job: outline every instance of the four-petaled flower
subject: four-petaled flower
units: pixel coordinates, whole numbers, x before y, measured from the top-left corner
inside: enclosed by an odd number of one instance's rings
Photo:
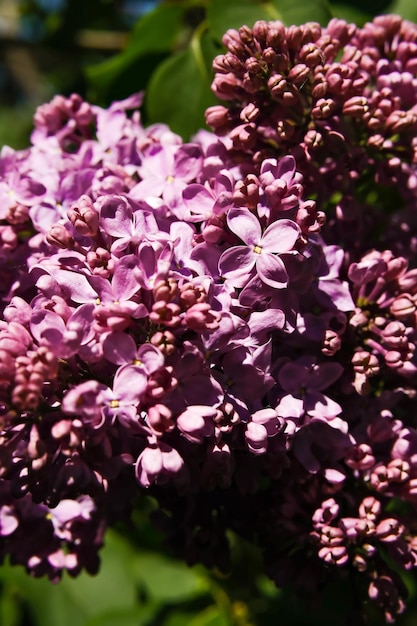
[[[288,274],[284,263],[279,255],[293,250],[300,233],[300,227],[290,219],[280,219],[268,226],[263,234],[261,225],[256,216],[248,210],[243,208],[232,208],[227,215],[227,224],[230,230],[246,244],[234,246],[224,251],[219,260],[219,268],[221,275],[236,287],[243,287],[256,272],[262,282],[276,289],[282,289],[288,285]]]

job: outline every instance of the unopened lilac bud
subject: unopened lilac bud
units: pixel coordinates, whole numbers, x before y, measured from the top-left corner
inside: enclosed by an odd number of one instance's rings
[[[316,45],[312,43],[303,45],[299,53],[299,57],[300,61],[310,68],[315,67],[320,64],[324,66],[325,60],[322,50]]]
[[[373,525],[372,521],[359,518],[351,517],[343,517],[339,522],[339,526],[343,531],[344,535],[347,539],[351,541],[355,541],[361,536],[365,534],[372,534],[373,530]]]
[[[384,356],[387,366],[393,369],[398,369],[402,367],[403,367],[404,363],[403,356],[400,351],[392,350],[391,350],[386,352]]]
[[[400,320],[408,317],[416,312],[416,304],[413,299],[409,294],[405,293],[395,298],[390,307],[390,313]]]
[[[393,482],[399,483],[403,482],[409,478],[410,470],[410,465],[407,461],[397,458],[390,461],[387,467],[389,480]]]
[[[355,33],[357,29],[356,25],[349,23],[342,19],[332,18],[327,26],[327,30],[333,39],[339,42],[341,46],[345,46],[351,39]]]
[[[343,544],[344,540],[344,534],[342,529],[338,527],[328,525],[324,525],[321,529],[320,540],[323,545],[334,546]]]
[[[229,126],[230,118],[229,110],[225,107],[221,105],[215,105],[207,108],[205,113],[206,121],[207,125],[215,129],[221,131]]]
[[[330,498],[322,503],[319,509],[315,511],[312,518],[315,528],[320,528],[330,523],[338,516],[339,512],[339,507],[338,503],[333,499],[335,498]]]
[[[303,39],[303,35],[304,35],[302,27],[294,25],[290,25],[286,30],[286,36],[288,48],[291,50],[299,50],[302,45]]]
[[[298,63],[290,70],[289,74],[289,78],[291,82],[298,86],[304,85],[310,76],[311,69],[304,63]]]
[[[95,236],[98,230],[99,222],[99,215],[97,211],[94,207],[91,198],[83,194],[78,201],[67,213],[68,217],[74,228],[80,235],[87,236]]]
[[[182,413],[178,417],[176,421],[178,427],[184,436],[190,441],[194,443],[201,443],[204,437],[209,437],[214,434],[214,425],[213,418],[217,411],[212,407],[200,405],[196,405],[194,406],[190,406]]]
[[[63,224],[57,223],[52,226],[49,231],[46,235],[46,241],[50,244],[57,247],[65,249],[72,249],[74,245],[74,239],[71,234]]]
[[[249,73],[245,73],[242,82],[243,89],[249,94],[256,96],[259,91],[264,89],[264,76],[250,75]]]
[[[170,331],[166,330],[162,332],[159,331],[152,335],[150,342],[160,350],[164,354],[168,355],[172,354],[175,350],[175,344],[176,340],[174,335]]]
[[[170,327],[174,327],[178,326],[182,322],[179,316],[180,312],[180,308],[177,304],[173,303],[168,303],[162,300],[159,300],[153,304],[151,313],[149,314],[149,318],[155,323]]]
[[[381,464],[373,470],[370,476],[370,484],[376,491],[381,492],[385,491],[389,486],[389,479],[387,467]]]
[[[266,44],[267,36],[269,27],[269,23],[263,20],[257,20],[253,26],[252,31],[254,36],[263,48]]]
[[[379,515],[382,509],[381,502],[372,496],[368,496],[363,499],[359,507],[359,516],[374,521]]]
[[[229,132],[230,139],[233,141],[234,146],[238,149],[250,149],[251,146],[253,146],[256,140],[256,129],[255,124],[251,123],[247,123],[237,126]]]
[[[99,276],[103,278],[108,278],[113,274],[114,268],[114,261],[111,254],[108,250],[104,248],[99,247],[94,250],[89,250],[86,257],[87,262],[93,274]]]
[[[219,323],[221,318],[220,314],[212,310],[210,306],[207,302],[199,302],[189,308],[186,313],[184,320],[186,325],[190,328],[198,332],[210,332],[215,330],[219,327]]]
[[[272,68],[277,71],[282,71],[287,68],[288,60],[284,55],[279,53],[271,47],[268,47],[262,51],[262,58],[265,63]]]
[[[373,354],[367,351],[361,350],[357,350],[354,354],[352,358],[352,364],[356,372],[362,373],[368,377],[373,376],[379,373],[380,367],[378,358]]]
[[[280,74],[273,74],[268,80],[267,85],[271,93],[275,97],[281,97],[284,92],[287,88],[288,84],[284,77]]]
[[[417,116],[409,111],[393,111],[386,121],[386,125],[389,130],[393,132],[401,132],[415,128],[417,121]]]
[[[228,29],[222,38],[222,42],[226,47],[231,52],[239,58],[244,58],[246,53],[245,47],[241,39],[238,31],[234,29]]]
[[[213,63],[213,69],[217,72],[227,73],[232,72],[242,71],[244,68],[244,64],[234,55],[230,53],[226,53],[225,55],[219,55],[214,58]]]
[[[148,416],[149,424],[153,430],[156,434],[161,435],[165,432],[169,432],[175,427],[175,423],[172,418],[172,413],[170,409],[164,405],[160,404],[156,404],[149,407],[148,410]]]
[[[381,521],[380,521],[376,528],[376,535],[381,542],[387,543],[391,543],[398,540],[400,536],[404,533],[404,526],[400,523],[398,519],[392,518],[387,518]]]
[[[333,356],[340,350],[341,346],[341,340],[339,334],[332,330],[326,329],[322,342],[321,352],[327,356]]]
[[[402,322],[398,321],[393,321],[388,323],[386,327],[383,329],[382,334],[384,341],[386,345],[393,349],[399,349],[406,348],[408,344],[407,332],[407,328]]]
[[[324,98],[328,91],[328,85],[326,80],[322,79],[321,79],[313,85],[311,92],[312,97],[317,100]]]
[[[224,236],[225,232],[224,226],[224,222],[220,219],[214,216],[209,218],[205,223],[203,228],[201,234],[203,238],[207,243],[214,244],[218,243]]]
[[[249,57],[245,62],[245,67],[249,74],[254,74],[252,75],[261,74],[266,69],[265,64],[260,59],[253,57]]]
[[[366,97],[362,96],[354,96],[345,101],[343,105],[343,113],[352,117],[358,118],[363,117],[365,113],[369,111],[368,101]]]
[[[252,44],[253,40],[254,39],[252,30],[247,26],[245,25],[239,28],[238,31],[240,38],[244,43],[250,46]]]
[[[153,294],[155,301],[169,302],[174,299],[177,293],[178,289],[178,284],[176,280],[171,279],[159,281],[153,288]]]
[[[266,44],[269,48],[269,46],[275,49],[279,49],[283,43],[285,39],[286,30],[284,24],[278,20],[276,21],[267,22]]]
[[[329,117],[333,112],[336,107],[336,104],[334,100],[329,98],[319,98],[315,104],[312,110],[312,114],[314,118],[321,119],[325,119]]]
[[[268,443],[267,438],[267,432],[264,426],[253,422],[249,422],[245,432],[245,436],[246,442],[250,451],[254,454],[258,455],[265,454],[267,447]]]
[[[309,148],[318,148],[323,146],[324,145],[323,136],[319,131],[311,129],[312,130],[307,131],[306,135],[304,136],[304,140],[306,144]]]
[[[12,226],[0,226],[0,248],[3,252],[7,253],[12,251],[17,248],[18,242],[18,238],[17,234]]]
[[[400,286],[402,290],[407,292],[412,295],[417,294],[417,268],[414,268],[399,276],[398,281]]]
[[[258,117],[260,113],[259,108],[254,105],[253,103],[249,103],[248,105],[243,108],[240,114],[240,118],[245,122],[250,122],[254,121]]]
[[[406,270],[408,266],[408,262],[407,259],[401,256],[402,257],[393,257],[387,259],[387,270],[385,274],[386,281],[394,280],[395,279],[399,279]]]
[[[369,445],[364,443],[360,443],[355,445],[352,450],[349,451],[345,458],[345,462],[350,468],[361,470],[365,470],[371,468],[375,464],[375,460],[372,449]]]
[[[330,547],[324,547],[319,550],[318,555],[323,560],[327,563],[331,565],[343,566],[348,562],[349,558],[346,547],[344,546],[334,546]]]

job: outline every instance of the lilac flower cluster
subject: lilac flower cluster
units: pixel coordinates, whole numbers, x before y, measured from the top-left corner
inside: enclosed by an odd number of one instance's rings
[[[358,245],[357,232],[361,231],[362,246],[370,238],[377,244],[374,225],[384,208],[388,222],[391,207],[399,202],[400,197],[414,208],[417,188],[415,165],[417,158],[416,60],[417,26],[394,15],[383,15],[361,28],[335,18],[324,28],[315,23],[286,27],[280,22],[256,22],[252,29],[244,26],[237,31],[229,30],[222,38],[228,52],[215,58],[213,65],[216,73],[212,87],[217,96],[228,104],[210,107],[205,115],[208,123],[217,133],[231,137],[233,154],[247,164],[249,155],[260,165],[266,156],[293,154],[303,175],[306,193],[317,200],[321,208],[327,205],[328,215],[327,241],[344,242],[350,248]],[[400,233],[393,233],[392,243]]]
[[[57,97],[37,110],[31,148],[19,152],[5,147],[0,154],[2,317],[0,327],[0,555],[25,566],[30,573],[58,580],[63,572],[95,571],[106,525],[128,519],[137,494],[151,493],[158,505],[154,518],[176,552],[188,561],[228,568],[227,530],[233,530],[260,547],[267,572],[278,585],[290,581],[305,593],[316,595],[323,579],[348,577],[383,610],[389,623],[404,610],[405,588],[397,572],[416,568],[417,442],[416,412],[417,352],[417,276],[413,202],[412,114],[417,67],[416,27],[389,15],[361,29],[333,20],[325,30],[314,24],[288,28],[274,21],[226,33],[227,55],[216,60],[215,91],[233,101],[232,109],[212,108],[207,117],[225,137],[201,131],[187,144],[162,124],[144,128],[138,110],[142,98],[137,95],[102,110],[77,96]],[[376,198],[372,213],[356,213],[370,228],[347,228],[340,206],[358,208],[356,192],[365,169]],[[392,124],[382,115],[379,127],[349,110],[355,98],[378,98],[390,115],[405,118],[388,147]],[[398,193],[386,213],[377,200],[382,173]],[[385,229],[375,229],[374,214],[402,234],[393,245]],[[315,152],[305,137],[321,132],[323,148]],[[385,142],[362,140],[371,131]],[[280,117],[292,114],[285,132]],[[323,98],[333,113],[326,116]],[[336,210],[333,195],[341,193]]]

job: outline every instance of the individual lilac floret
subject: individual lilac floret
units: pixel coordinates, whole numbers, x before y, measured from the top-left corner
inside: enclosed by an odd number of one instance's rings
[[[234,287],[243,287],[256,272],[262,282],[274,288],[285,288],[288,283],[288,275],[284,263],[278,255],[292,251],[301,231],[295,222],[285,219],[279,220],[270,225],[263,233],[259,222],[255,215],[244,209],[233,208],[227,215],[228,228],[244,242],[246,246],[234,246],[225,251],[219,259],[219,271]]]

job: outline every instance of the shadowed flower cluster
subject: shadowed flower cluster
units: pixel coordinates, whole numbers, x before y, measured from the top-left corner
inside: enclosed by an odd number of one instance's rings
[[[228,530],[238,533],[260,548],[268,574],[278,585],[290,582],[302,593],[317,596],[322,580],[353,577],[359,591],[381,607],[389,623],[405,609],[405,588],[398,573],[416,567],[417,443],[416,411],[417,355],[417,288],[415,231],[409,218],[416,202],[413,184],[417,57],[416,26],[387,15],[360,29],[335,19],[324,29],[315,24],[287,28],[278,22],[261,22],[224,35],[228,52],[215,60],[214,91],[231,103],[207,111],[208,119],[222,137],[202,130],[187,144],[163,125],[142,127],[139,94],[102,110],[75,97],[57,97],[37,110],[31,147],[20,152],[4,147],[0,155],[2,316],[0,324],[0,555],[25,566],[30,573],[58,580],[63,572],[97,571],[103,534],[108,524],[128,520],[137,494],[151,493],[158,505],[153,518],[181,558],[226,570],[229,566]],[[378,201],[381,182],[396,190],[396,195]],[[400,236],[391,236],[383,226],[389,223]],[[375,203],[365,212],[373,189]]]

